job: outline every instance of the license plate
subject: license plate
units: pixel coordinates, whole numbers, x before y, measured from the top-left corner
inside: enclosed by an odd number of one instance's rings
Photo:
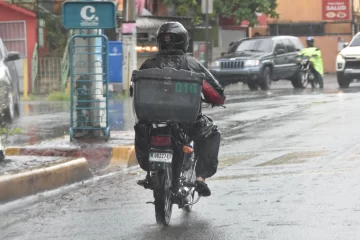
[[[150,154],[149,161],[152,162],[158,162],[167,163],[171,163],[172,161],[173,154],[171,153],[165,153],[155,152],[151,152]]]

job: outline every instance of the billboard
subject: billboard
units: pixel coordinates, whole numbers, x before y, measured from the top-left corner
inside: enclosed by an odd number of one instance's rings
[[[351,18],[350,8],[351,8],[350,4],[350,0],[322,0],[322,19],[325,20],[335,20],[339,21],[350,20]]]

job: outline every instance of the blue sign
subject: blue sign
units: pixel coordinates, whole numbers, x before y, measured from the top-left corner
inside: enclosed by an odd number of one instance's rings
[[[63,26],[67,29],[108,29],[116,27],[116,7],[114,2],[106,1],[77,2],[69,1],[63,3],[63,9],[62,15]]]
[[[109,79],[109,83],[122,83],[122,79],[123,59],[123,43],[119,41],[109,41],[108,44],[108,48],[109,62],[108,67]]]

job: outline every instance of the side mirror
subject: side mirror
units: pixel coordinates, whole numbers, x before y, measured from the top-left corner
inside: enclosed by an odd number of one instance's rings
[[[12,52],[8,52],[8,54],[5,59],[5,62],[13,61],[18,60],[20,59],[20,55],[19,52],[14,52],[14,51]]]
[[[346,48],[349,44],[350,43],[347,42],[343,43],[343,47]]]
[[[282,54],[286,53],[285,52],[285,49],[277,49],[276,52],[277,55]]]

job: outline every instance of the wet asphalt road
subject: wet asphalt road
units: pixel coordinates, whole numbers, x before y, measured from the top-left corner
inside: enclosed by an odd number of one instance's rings
[[[309,89],[296,91],[286,82],[278,82],[270,92],[251,92],[240,84],[228,87],[229,102],[226,109],[220,108],[208,109],[204,110],[216,120],[222,131],[223,137],[218,174],[207,181],[213,193],[211,197],[201,199],[189,215],[174,207],[171,225],[167,228],[156,226],[153,206],[144,203],[152,200],[152,193],[135,185],[135,181],[143,177],[136,169],[88,184],[76,191],[62,194],[54,198],[8,212],[0,207],[0,239],[177,239],[307,239],[360,239],[360,115],[357,107],[360,103],[360,84],[353,84],[350,89],[343,91],[338,89],[334,77],[327,77],[325,90],[313,90]]]

